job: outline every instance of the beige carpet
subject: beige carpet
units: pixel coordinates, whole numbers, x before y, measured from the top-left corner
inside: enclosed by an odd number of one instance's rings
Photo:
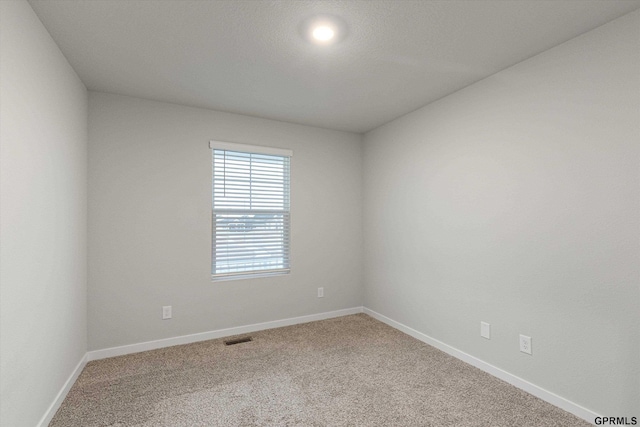
[[[359,314],[316,322],[252,333],[253,342],[227,346],[220,339],[90,362],[79,377],[50,425],[55,427],[70,426],[347,426],[588,426],[585,422],[512,386],[363,314]]]

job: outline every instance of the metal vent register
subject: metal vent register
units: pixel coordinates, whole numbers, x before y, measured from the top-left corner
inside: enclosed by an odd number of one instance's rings
[[[229,346],[232,345],[244,343],[252,341],[252,338],[250,337],[242,337],[244,338],[240,338],[224,341],[225,345]]]

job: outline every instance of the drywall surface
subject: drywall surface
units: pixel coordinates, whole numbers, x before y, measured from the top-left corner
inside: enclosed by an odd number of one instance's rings
[[[2,237],[0,248],[0,392],[0,424],[4,426],[33,426],[37,424],[87,350],[86,332],[87,168],[87,94],[85,88],[26,1],[1,1],[0,68],[0,153],[1,161],[0,184],[0,232]]]
[[[116,95],[89,92],[89,348],[93,350],[353,307],[362,305],[361,135],[321,129]],[[211,282],[211,152],[208,146],[211,139],[292,149],[294,153],[291,164],[291,274],[281,276]],[[161,320],[161,306],[173,306],[173,319]],[[317,287],[324,287],[325,298],[317,298]]]
[[[640,416],[640,305],[640,12],[634,12],[508,69],[364,135],[365,306],[600,414],[611,416]],[[519,352],[518,334],[532,336],[533,356]],[[480,338],[480,321],[491,323],[491,339]]]

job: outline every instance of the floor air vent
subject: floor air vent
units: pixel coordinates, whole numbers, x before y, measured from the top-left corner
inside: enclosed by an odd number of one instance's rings
[[[244,337],[242,338],[235,339],[224,341],[225,345],[230,346],[228,345],[233,345],[242,343],[251,342],[253,338],[249,337]]]

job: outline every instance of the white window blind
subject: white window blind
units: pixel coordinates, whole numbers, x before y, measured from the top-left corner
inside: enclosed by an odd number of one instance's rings
[[[213,198],[212,221],[213,236],[212,249],[212,279],[221,279],[245,276],[289,273],[290,244],[290,153],[285,150],[272,149],[228,143],[212,144],[213,166]]]

